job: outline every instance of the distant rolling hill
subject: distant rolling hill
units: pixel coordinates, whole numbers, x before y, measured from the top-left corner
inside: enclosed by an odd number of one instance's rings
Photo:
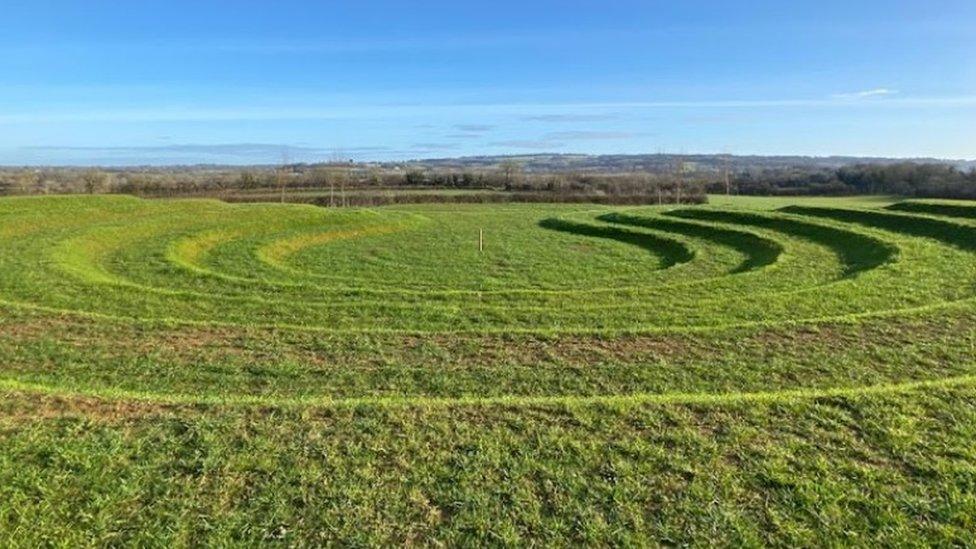
[[[713,172],[728,169],[735,171],[755,169],[811,168],[832,169],[855,164],[893,164],[905,162],[948,164],[963,170],[976,169],[976,160],[959,160],[928,158],[901,158],[834,156],[822,157],[800,156],[746,156],[711,154],[688,154],[684,155],[662,154],[630,155],[541,154],[506,156],[475,156],[417,160],[404,163],[391,163],[386,165],[422,168],[479,169],[495,167],[506,162],[517,162],[523,170],[530,172],[573,171],[626,172],[642,171],[651,172],[669,172],[677,169],[680,164],[685,171]]]

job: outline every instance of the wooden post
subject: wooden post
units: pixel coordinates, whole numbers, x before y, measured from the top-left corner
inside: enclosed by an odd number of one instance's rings
[[[479,252],[483,252],[484,237],[483,233],[483,229],[479,229]]]

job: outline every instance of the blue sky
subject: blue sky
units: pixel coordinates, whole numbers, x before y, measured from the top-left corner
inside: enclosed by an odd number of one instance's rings
[[[326,160],[337,157],[371,160],[545,152],[628,153],[680,152],[697,153],[916,156],[976,159],[976,1],[667,2],[501,1],[489,2],[392,1],[162,2],[4,0],[0,29],[0,164],[253,163]]]

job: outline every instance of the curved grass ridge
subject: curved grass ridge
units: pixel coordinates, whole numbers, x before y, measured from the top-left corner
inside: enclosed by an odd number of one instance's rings
[[[471,266],[446,255],[433,265],[359,265],[355,253],[377,239],[398,254],[402,243],[419,242],[417,254],[427,253],[415,226],[399,233],[374,211],[363,226],[355,215],[343,219],[355,227],[322,232],[324,219],[301,220],[295,229],[278,217],[264,222],[261,214],[236,227],[223,211],[218,218],[228,229],[189,230],[183,225],[192,223],[162,206],[158,222],[140,212],[144,223],[133,226],[126,220],[98,224],[62,241],[56,230],[50,238],[53,266],[82,284],[68,284],[59,304],[3,296],[8,303],[32,304],[70,313],[92,291],[114,291],[99,309],[79,309],[112,318],[145,318],[141,311],[166,310],[167,315],[150,314],[164,322],[264,326],[346,332],[393,331],[412,332],[514,331],[616,332],[714,328],[809,321],[917,309],[936,303],[963,300],[970,296],[945,287],[937,276],[927,293],[900,294],[897,271],[938,258],[946,263],[941,250],[913,245],[913,254],[899,256],[906,244],[852,227],[851,223],[878,229],[877,223],[859,223],[858,212],[848,209],[827,217],[823,209],[791,209],[765,214],[705,209],[664,211],[666,217],[642,216],[622,212],[582,213],[607,226],[548,216],[534,223],[546,232],[581,237],[577,263],[565,264],[562,242],[537,232],[512,246],[510,254],[521,253],[521,246],[546,252],[546,261],[526,255],[526,264],[478,253],[469,254]],[[330,267],[346,265],[380,277],[395,276],[402,269],[420,269],[426,285],[454,269],[458,277],[477,276],[493,267],[488,261],[504,262],[503,276],[517,278],[539,270],[583,286],[579,289],[513,288],[489,278],[485,289],[451,290],[394,289],[365,275],[359,285]],[[907,235],[938,236],[951,245],[957,228],[936,220],[913,217]],[[311,248],[328,250],[318,273],[295,267],[291,259]],[[605,250],[615,253],[614,270],[634,265],[627,279],[608,271],[595,260]],[[179,239],[161,238],[162,248],[147,257],[138,252],[158,235],[174,231]],[[635,246],[651,253],[645,260],[626,251]],[[603,240],[625,248],[590,248]],[[581,278],[561,276],[564,268],[577,269]],[[269,278],[260,277],[262,264],[270,267]],[[845,222],[841,225],[819,223],[818,218]],[[223,263],[234,265],[238,272],[220,270]],[[854,291],[873,296],[851,300]],[[963,240],[974,229],[961,227]],[[252,274],[240,270],[245,266],[258,267]],[[314,218],[319,214],[302,210],[302,215]],[[736,229],[744,226],[763,234]]]
[[[95,198],[84,200],[79,216],[50,215],[67,207],[56,199],[35,200],[33,209],[0,201],[4,221],[0,238],[0,303],[15,310],[28,310],[62,319],[83,319],[99,325],[242,333],[261,330],[271,339],[256,346],[314,346],[314,337],[445,336],[467,339],[490,335],[514,338],[583,335],[607,339],[610,349],[627,335],[724,338],[735,330],[792,332],[817,327],[970,312],[976,299],[975,228],[962,221],[881,210],[798,206],[769,212],[718,208],[600,208],[562,207],[387,210],[338,212],[283,206],[234,207],[210,202]],[[415,384],[421,394],[396,397],[351,397],[346,404],[395,401],[413,405],[451,387],[476,394],[449,397],[470,403],[569,402],[577,396],[556,394],[489,397],[485,388],[433,382]],[[656,362],[620,365],[612,357],[598,364],[606,373],[577,373],[582,393],[594,393],[630,378],[637,390],[648,378],[639,369],[660,367]],[[364,394],[405,391],[413,381],[403,368],[388,369],[380,352],[376,372],[359,380]],[[568,380],[561,385],[527,364],[498,374],[502,390],[545,379],[550,393],[577,392]],[[53,377],[42,383],[26,369],[7,381],[71,393],[71,388]],[[890,386],[921,377],[914,366],[899,374],[874,380]],[[259,403],[298,397],[262,395],[258,386],[241,393]],[[312,379],[312,393],[326,395],[336,382]],[[273,366],[251,364],[247,368],[273,371],[295,367],[271,359]],[[48,363],[83,360],[85,355],[61,354]],[[235,372],[227,356],[220,355],[220,371]],[[479,230],[487,236],[484,252],[476,247]],[[92,375],[115,362],[94,363]],[[166,395],[165,384],[145,394]],[[312,396],[310,402],[332,402],[329,397]],[[714,356],[718,368],[729,356]],[[416,375],[437,374],[421,368]]]
[[[966,219],[976,219],[976,203],[967,203],[936,201],[917,201],[916,200],[899,202],[886,207],[888,210],[900,212],[932,215]]]
[[[699,210],[676,210],[667,212],[667,215],[688,219],[693,219],[772,229],[816,242],[828,247],[836,253],[844,267],[844,276],[849,277],[878,267],[892,260],[898,253],[897,247],[881,240],[852,231],[799,220],[739,212],[701,209]],[[798,210],[786,208],[778,210],[785,213],[804,213]]]
[[[659,255],[661,269],[669,268],[682,263],[686,263],[694,259],[695,253],[685,245],[673,239],[659,237],[649,234],[625,230],[613,227],[591,225],[557,218],[548,218],[540,221],[539,226],[546,229],[582,236],[614,240],[632,245],[643,249],[651,253]]]
[[[690,223],[658,218],[629,215],[625,213],[615,212],[598,216],[600,221],[624,225],[642,227],[707,239],[720,245],[734,249],[744,256],[742,263],[729,270],[730,275],[759,269],[776,263],[785,250],[783,246],[774,240],[745,231],[721,228],[702,224]]]
[[[945,378],[890,383],[859,387],[792,389],[776,391],[709,393],[639,393],[583,396],[512,396],[482,397],[476,396],[444,398],[423,396],[334,398],[328,397],[289,398],[242,395],[223,396],[180,394],[164,394],[125,390],[87,390],[75,391],[11,379],[0,379],[0,391],[21,392],[73,398],[95,398],[108,401],[134,401],[167,405],[242,406],[346,408],[372,407],[387,408],[436,408],[512,406],[516,407],[549,406],[571,407],[578,406],[597,406],[622,407],[660,404],[713,405],[756,402],[772,403],[835,398],[852,398],[884,394],[895,394],[927,389],[976,385],[976,375],[964,375]]]
[[[386,234],[396,231],[397,227],[389,225],[382,225],[363,229],[306,234],[285,238],[263,246],[256,250],[255,258],[278,269],[295,271],[301,273],[302,271],[294,268],[288,264],[288,258],[308,248],[326,245],[340,240],[365,237],[372,235]],[[309,276],[315,276],[312,272]]]
[[[848,223],[852,223],[918,237],[929,238],[971,252],[976,250],[976,226],[965,225],[957,222],[924,217],[874,211],[802,206],[789,206],[779,211],[807,216],[826,218]]]

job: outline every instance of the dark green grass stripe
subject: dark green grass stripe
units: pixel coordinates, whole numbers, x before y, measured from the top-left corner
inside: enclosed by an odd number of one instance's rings
[[[910,213],[917,213],[950,217],[969,219],[976,219],[976,205],[951,204],[927,202],[909,201],[904,201],[888,206],[886,209],[894,211]]]
[[[659,256],[662,268],[666,268],[691,261],[694,257],[695,253],[684,244],[676,240],[660,237],[646,233],[627,230],[615,227],[607,227],[575,222],[556,218],[548,218],[540,221],[539,226],[546,229],[582,236],[614,240],[641,248]]]
[[[848,277],[874,269],[894,259],[898,252],[897,247],[870,236],[847,230],[775,215],[767,215],[711,209],[684,209],[671,211],[664,214],[681,218],[749,226],[767,229],[810,241],[830,249],[837,255],[844,267],[844,276]]]
[[[878,211],[858,210],[819,207],[789,206],[778,211],[805,216],[825,218],[918,237],[930,238],[969,252],[976,252],[976,227],[965,225],[947,220]]]
[[[611,223],[641,227],[681,234],[691,237],[705,239],[717,244],[731,248],[747,257],[743,262],[730,271],[730,275],[758,269],[775,263],[784,251],[782,245],[770,239],[748,232],[656,217],[637,216],[620,213],[610,213],[598,217],[599,220]]]

